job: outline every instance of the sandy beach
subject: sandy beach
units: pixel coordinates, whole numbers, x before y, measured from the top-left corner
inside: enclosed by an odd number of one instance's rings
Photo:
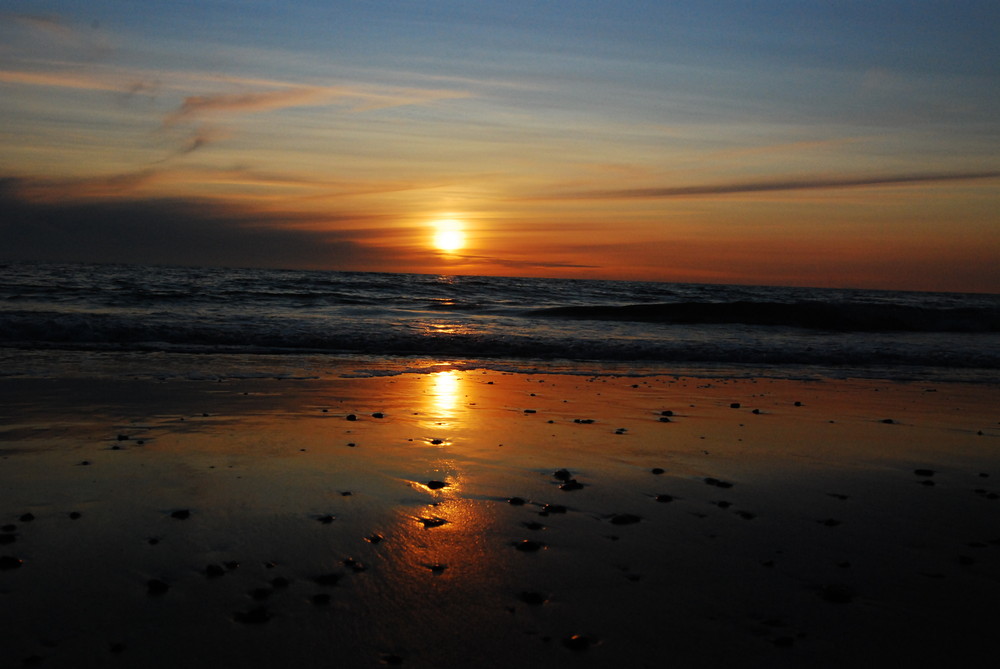
[[[364,378],[181,381],[6,378],[0,382],[0,665],[58,667],[459,667],[626,666],[845,667],[932,659],[957,664],[992,647],[1000,585],[1000,390],[996,385],[898,383],[868,380],[788,380],[554,375],[454,370]]]

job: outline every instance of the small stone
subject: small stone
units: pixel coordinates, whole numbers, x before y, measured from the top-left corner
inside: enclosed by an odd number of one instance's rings
[[[447,565],[439,563],[435,563],[433,564],[427,565],[428,569],[433,573],[438,574],[443,573],[447,569]]]
[[[169,584],[159,579],[151,579],[146,582],[147,588],[147,593],[151,596],[157,596],[165,594],[170,588]]]
[[[331,524],[335,521],[335,516],[331,515],[325,515],[318,518],[318,521],[323,524]]]
[[[356,573],[360,573],[366,571],[367,567],[353,558],[349,557],[342,561],[342,564]]]
[[[537,413],[537,411],[533,409],[524,409],[523,413],[524,412],[526,414],[533,414]]]
[[[445,519],[434,516],[436,517],[424,518],[419,518],[417,519],[426,529],[439,527],[450,522]]]
[[[22,522],[29,522],[34,521],[35,517],[32,513],[28,512],[21,515],[18,519]]]
[[[659,422],[668,423],[672,422],[671,418],[664,416],[662,416],[658,418]]]
[[[734,487],[732,483],[724,481],[711,477],[707,477],[703,480],[706,484],[721,488],[729,488]]]
[[[374,545],[379,543],[383,541],[384,537],[379,534],[373,534],[365,537],[365,541],[369,543]]]
[[[0,570],[11,570],[20,568],[23,564],[23,560],[12,556],[0,556]]]
[[[886,424],[892,424],[896,421],[890,418],[885,418],[880,421],[881,423]]]
[[[662,475],[666,471],[662,468],[657,467],[652,469],[651,468],[651,473],[655,475]]]
[[[518,551],[525,552],[536,552],[543,548],[545,544],[531,540],[526,539],[514,544],[514,546]]]
[[[547,597],[541,593],[532,591],[524,591],[519,594],[518,599],[524,603],[533,606],[539,606],[543,604],[547,601]]]
[[[186,509],[174,510],[171,514],[170,514],[172,518],[180,520],[187,520],[190,516],[190,510]]]
[[[515,496],[510,498],[507,500],[510,505],[517,506],[523,506],[527,501],[523,498]]]
[[[841,604],[850,603],[854,598],[854,592],[850,587],[843,584],[829,584],[820,589],[820,595],[824,601]]]
[[[755,415],[760,415],[762,412],[758,409],[754,408],[751,413]]]
[[[565,482],[558,487],[564,491],[572,491],[581,489],[585,486],[574,479],[570,479]]]
[[[265,607],[258,607],[246,612],[234,612],[234,621],[245,624],[262,624],[267,622],[273,617]]]
[[[933,476],[935,473],[935,471],[930,469],[915,469],[914,474],[918,476],[929,477]]]
[[[215,564],[208,564],[205,569],[205,573],[208,578],[217,578],[222,576],[227,572],[222,566]]]
[[[118,434],[117,436],[117,440],[120,441],[125,441],[130,439],[129,435],[123,434]]]
[[[354,414],[349,414],[345,417],[347,421],[357,421],[357,416]]]
[[[275,588],[286,588],[290,586],[291,582],[288,578],[278,576],[271,580],[271,585]]]
[[[563,514],[567,512],[567,508],[563,505],[551,504],[545,504],[542,509],[541,513],[546,515],[549,514]]]
[[[521,524],[526,528],[535,531],[544,530],[545,526],[541,523],[536,522],[532,521],[528,521]]]
[[[81,512],[74,511],[69,513],[68,516],[70,519],[75,520],[79,519],[83,516]]]
[[[664,410],[660,412],[660,415],[664,417],[669,417],[674,415],[674,412],[671,410]]]
[[[326,593],[320,593],[313,595],[310,599],[311,603],[318,606],[325,606],[330,604],[331,600],[331,596]]]
[[[655,501],[662,503],[666,503],[674,501],[674,497],[668,494],[660,494],[655,496]]]
[[[741,404],[737,402],[735,402],[730,404],[730,408],[735,409],[739,409],[741,406]]]
[[[431,445],[440,445],[444,443],[442,439],[437,438],[435,438],[430,440]]]
[[[380,419],[384,418],[384,414],[381,412],[375,412],[370,415],[374,418],[379,419]]]
[[[429,489],[434,490],[438,490],[447,487],[449,484],[446,482],[438,480],[430,480],[426,485]]]
[[[575,634],[562,640],[563,645],[570,650],[579,651],[584,651],[590,648],[594,644],[594,640],[592,637],[585,635]]]
[[[638,516],[633,514],[616,514],[610,520],[611,524],[618,525],[626,525],[638,523],[642,519]]]
[[[572,474],[566,469],[560,469],[553,473],[553,477],[558,480],[567,481],[572,479]]]

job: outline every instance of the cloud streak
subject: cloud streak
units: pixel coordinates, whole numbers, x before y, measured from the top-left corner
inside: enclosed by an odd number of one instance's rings
[[[748,181],[712,184],[625,189],[580,191],[542,196],[536,199],[554,200],[573,199],[652,199],[712,196],[805,190],[827,190],[882,186],[899,186],[935,183],[971,181],[1000,178],[1000,171],[970,171],[962,172],[918,173],[875,176],[805,177],[777,180]]]

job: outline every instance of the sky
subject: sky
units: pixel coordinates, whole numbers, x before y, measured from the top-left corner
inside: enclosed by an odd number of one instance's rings
[[[993,0],[794,0],[557,0],[235,1],[0,0],[0,260],[107,262],[560,277],[1000,293],[1000,4]]]

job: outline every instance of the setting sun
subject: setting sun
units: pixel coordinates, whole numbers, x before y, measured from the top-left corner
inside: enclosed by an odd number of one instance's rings
[[[464,247],[465,243],[465,236],[462,230],[462,225],[460,221],[454,220],[441,220],[434,223],[436,230],[433,240],[433,244],[438,250],[446,252],[454,252]]]

